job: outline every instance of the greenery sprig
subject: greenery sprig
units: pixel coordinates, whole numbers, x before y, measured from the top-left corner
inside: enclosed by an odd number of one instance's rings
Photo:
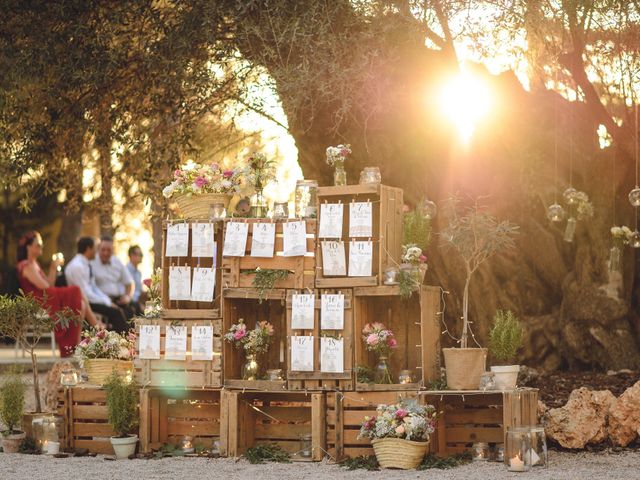
[[[489,348],[491,353],[497,360],[510,362],[514,360],[518,349],[523,345],[524,333],[523,327],[514,313],[509,310],[505,311],[499,309],[494,316],[494,322],[489,334]]]
[[[263,301],[273,289],[277,281],[286,279],[290,272],[288,270],[276,269],[264,269],[258,268],[254,270],[242,272],[246,274],[255,274],[255,275],[252,281],[252,286],[257,290],[259,304]]]
[[[278,445],[274,443],[272,444],[255,446],[248,449],[247,450],[244,456],[251,464],[262,464],[266,461],[280,463],[292,463],[289,454]]]

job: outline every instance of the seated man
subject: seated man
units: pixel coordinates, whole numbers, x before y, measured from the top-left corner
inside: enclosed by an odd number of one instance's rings
[[[135,310],[131,303],[135,286],[132,278],[124,264],[114,255],[113,239],[109,236],[102,236],[98,248],[98,256],[91,261],[91,265],[95,278],[95,282],[98,288],[105,294],[119,307],[123,310],[127,319],[131,319],[135,314]]]
[[[141,263],[143,256],[141,249],[138,245],[133,245],[128,249],[129,262],[126,267],[133,280],[135,288],[132,297],[132,304],[135,309],[136,315],[142,315],[144,310],[141,297],[142,293],[142,276],[140,271],[137,266]]]
[[[95,245],[93,237],[82,237],[78,240],[77,247],[78,252],[65,268],[65,276],[69,285],[75,285],[79,287],[87,298],[93,312],[98,313],[106,317],[109,328],[121,333],[128,331],[130,327],[121,309],[116,306],[109,297],[105,294],[96,286],[95,279],[90,262],[95,256]]]

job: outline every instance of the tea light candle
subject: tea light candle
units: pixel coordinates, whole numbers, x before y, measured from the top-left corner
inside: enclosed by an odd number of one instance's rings
[[[46,454],[50,455],[54,455],[59,453],[60,447],[60,443],[58,442],[51,441],[47,441],[45,446],[44,445]]]
[[[194,448],[192,442],[193,437],[187,435],[185,436],[184,436],[181,442],[181,450],[185,453],[193,453],[195,449]]]
[[[523,472],[525,469],[524,461],[520,459],[518,455],[516,455],[516,457],[511,458],[510,461],[510,465],[509,469],[510,471]]]

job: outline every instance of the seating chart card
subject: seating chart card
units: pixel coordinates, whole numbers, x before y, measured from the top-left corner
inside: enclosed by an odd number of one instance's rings
[[[200,268],[196,267],[194,270],[191,293],[191,301],[209,302],[213,301],[215,285],[215,268]]]
[[[192,326],[192,339],[191,352],[192,360],[212,360],[213,356],[213,328],[210,326]]]
[[[371,241],[351,241],[349,248],[349,265],[348,276],[353,277],[367,277],[372,275],[372,267],[373,245]]]
[[[196,223],[192,225],[192,235],[191,240],[192,242],[191,257],[214,257],[215,249],[214,229],[214,225],[210,223]]]
[[[321,297],[321,329],[326,330],[342,330],[344,327],[344,294],[323,294]]]
[[[314,323],[315,295],[311,294],[292,294],[292,322],[291,327],[292,329],[311,330],[314,328]]]
[[[321,338],[320,360],[321,372],[324,373],[344,373],[344,341],[342,338],[338,339],[326,337]]]
[[[169,300],[174,300],[178,301],[183,300],[191,300],[191,267],[187,266],[172,266],[169,270]]]
[[[165,349],[165,359],[170,360],[186,360],[187,342],[187,326],[166,326]]]
[[[160,359],[160,325],[143,325],[140,327],[139,348],[139,359]]]
[[[245,254],[248,232],[248,223],[240,222],[227,222],[223,250],[223,256],[228,257],[243,257]]]
[[[167,235],[165,251],[165,257],[186,257],[188,254],[189,230],[189,224],[185,223],[176,223],[167,225]]]
[[[338,239],[342,237],[343,215],[343,204],[332,204],[327,203],[321,204],[321,208],[319,232],[318,237],[321,238],[333,238]]]
[[[274,257],[275,239],[275,223],[254,223],[253,226],[251,252],[251,257]]]
[[[306,234],[306,225],[305,221],[294,221],[283,223],[283,232],[284,236],[283,243],[283,256],[287,257],[294,256],[305,256],[307,247]]]
[[[349,237],[372,237],[372,206],[371,202],[352,202],[350,205],[349,232]]]
[[[314,371],[314,336],[291,336],[291,371]]]
[[[343,241],[321,241],[322,253],[322,260],[323,276],[346,276],[347,272],[346,270],[345,247]]]

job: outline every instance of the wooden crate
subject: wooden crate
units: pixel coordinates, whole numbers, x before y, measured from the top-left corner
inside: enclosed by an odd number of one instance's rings
[[[340,392],[327,393],[326,425],[327,429],[327,451],[334,460],[339,461],[346,457],[355,457],[363,455],[373,455],[374,453],[369,439],[359,439],[358,435],[365,416],[375,416],[378,404],[393,404],[405,399],[418,399],[418,390],[412,391]]]
[[[290,360],[291,345],[290,341],[291,335],[314,335],[314,372],[296,372],[290,370],[290,362],[287,363],[287,384],[289,390],[353,390],[353,348],[354,334],[352,301],[353,293],[352,289],[339,290],[334,289],[330,290],[317,290],[309,291],[287,290],[287,352]],[[323,332],[320,328],[321,294],[337,294],[341,292],[344,296],[344,329],[337,334],[344,339],[344,373],[321,373],[320,368],[320,337]],[[297,293],[314,293],[316,298],[315,303],[315,315],[314,328],[309,330],[292,329],[292,296]],[[336,331],[327,331],[332,334]]]
[[[239,319],[243,318],[248,328],[253,329],[258,321],[268,321],[273,325],[275,332],[273,341],[267,354],[257,357],[261,372],[264,376],[267,369],[281,369],[285,373],[287,364],[286,343],[285,290],[281,289],[273,289],[260,303],[256,289],[246,288],[224,288],[223,293],[222,305],[223,315],[223,334],[228,331],[232,324],[237,323]],[[286,389],[286,380],[276,381],[260,380],[252,381],[242,380],[241,370],[245,360],[244,352],[234,347],[231,343],[223,341],[223,382],[225,387],[230,388],[258,390],[283,391]]]
[[[289,220],[278,220],[253,218],[244,220],[250,224],[244,257],[222,257],[222,284],[224,288],[252,287],[252,283],[255,276],[253,272],[258,268],[265,269],[288,270],[290,273],[287,278],[276,282],[275,288],[313,288],[316,264],[315,259],[316,244],[315,237],[317,224],[315,219],[306,219],[307,247],[307,252],[304,256],[290,257],[283,257],[283,224]],[[267,258],[251,257],[252,234],[255,224],[276,222],[275,253],[273,258]],[[229,218],[225,224],[234,220]]]
[[[222,383],[222,320],[218,317],[218,310],[164,310],[160,319],[153,319],[137,318],[136,323],[136,333],[139,333],[141,325],[159,325],[161,334],[160,343],[161,357],[165,356],[164,351],[167,328],[173,325],[187,326],[187,355],[186,360],[165,360],[164,358],[153,360],[139,358],[139,334],[136,342],[136,355],[134,363],[136,372],[136,379],[141,386],[191,387],[220,387]],[[213,361],[190,360],[191,342],[191,330],[192,326],[212,326],[214,335],[213,344]]]
[[[166,236],[167,224],[163,224],[162,263],[162,301],[164,309],[196,309],[219,310],[220,304],[220,296],[222,285],[221,273],[222,275],[221,263],[223,222],[219,221],[207,222],[202,220],[200,221],[185,221],[191,225],[198,223],[214,223],[214,235],[216,246],[214,258],[196,257],[191,256],[191,233],[190,236],[187,257],[166,257],[165,253],[166,249]],[[169,268],[172,266],[185,266],[207,268],[215,267],[215,279],[214,300],[210,302],[182,301],[169,300]],[[219,317],[218,313],[214,316]]]
[[[221,390],[208,388],[192,389],[142,388],[141,392],[140,413],[140,447],[143,452],[159,449],[163,444],[171,444],[176,445],[186,434],[194,437],[193,446],[201,445],[206,448],[211,448],[214,442],[219,440],[221,435]]]
[[[325,436],[326,430],[325,425],[326,395],[318,392],[307,394],[300,393],[248,392],[225,390],[222,394],[226,412],[223,416],[223,433],[227,435],[221,442],[223,454],[232,457],[238,457],[252,446],[275,443],[291,454],[294,461],[319,461],[324,458],[326,449]],[[300,437],[304,434],[312,434],[312,458],[304,458],[297,454],[300,450]]]
[[[403,193],[402,189],[381,185],[352,185],[344,186],[319,187],[318,192],[319,203],[344,203],[342,240],[345,244],[346,260],[348,265],[349,249],[349,214],[348,205],[352,202],[372,202],[372,231],[373,235],[370,239],[374,242],[373,248],[372,277],[328,277],[323,274],[321,239],[317,241],[318,246],[317,251],[318,265],[316,269],[316,288],[333,288],[382,285],[385,269],[389,266],[394,266],[400,263],[402,235],[402,225]],[[370,238],[359,238],[359,240],[367,240]]]
[[[501,392],[461,391],[420,391],[421,402],[435,405],[439,414],[436,432],[431,439],[431,451],[440,456],[447,456],[463,452],[471,448],[472,444],[476,442],[501,443],[505,442],[505,435],[508,427],[535,426],[537,422],[537,409],[538,389],[520,389]]]
[[[440,343],[441,329],[439,324],[440,300],[440,288],[424,285],[407,300],[400,298],[398,286],[381,286],[379,287],[355,287],[354,293],[355,335],[355,366],[375,367],[377,358],[374,353],[366,350],[361,331],[367,323],[380,322],[393,331],[398,344],[397,348],[393,350],[388,360],[393,379],[397,382],[401,370],[411,370],[415,383],[403,385],[396,383],[392,385],[379,385],[356,382],[356,391],[379,390],[416,390],[440,378]]]

